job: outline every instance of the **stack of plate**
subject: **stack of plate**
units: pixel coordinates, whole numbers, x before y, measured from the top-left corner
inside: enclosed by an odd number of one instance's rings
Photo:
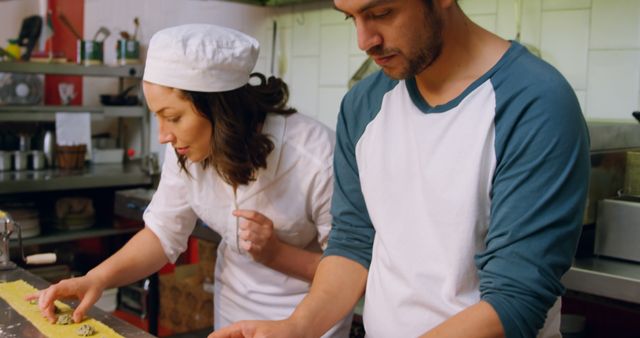
[[[21,227],[22,238],[28,238],[38,236],[41,232],[38,210],[34,208],[20,207],[13,208],[3,208],[12,217],[14,221],[18,223]],[[15,231],[11,238],[13,239],[17,239],[19,234]]]

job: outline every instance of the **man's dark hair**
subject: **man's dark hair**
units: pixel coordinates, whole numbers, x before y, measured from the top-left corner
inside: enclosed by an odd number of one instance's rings
[[[213,166],[219,175],[229,184],[233,186],[243,185],[255,180],[257,171],[261,168],[267,168],[266,159],[268,155],[274,148],[274,144],[266,135],[261,132],[267,113],[289,115],[297,111],[286,105],[289,95],[288,86],[280,79],[272,76],[267,79],[262,73],[252,73],[250,79],[258,78],[261,82],[254,85],[249,83],[237,89],[224,92],[207,92],[181,91],[183,97],[192,103],[198,113],[202,114],[212,125],[211,147],[209,156],[202,162],[203,168]],[[186,157],[178,154],[178,160],[181,167],[186,173]]]

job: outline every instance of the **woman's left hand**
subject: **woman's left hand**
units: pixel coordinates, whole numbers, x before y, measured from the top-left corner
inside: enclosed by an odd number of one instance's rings
[[[239,210],[232,211],[234,216],[242,218],[239,225],[239,231],[238,235],[240,240],[239,244],[241,248],[249,252],[255,261],[264,264],[268,264],[276,255],[282,244],[275,232],[273,223],[269,218],[258,212],[253,210]]]

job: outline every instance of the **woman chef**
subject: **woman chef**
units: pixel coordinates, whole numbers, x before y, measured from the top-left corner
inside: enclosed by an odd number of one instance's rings
[[[253,319],[285,319],[308,291],[331,225],[330,202],[333,181],[332,177],[333,133],[321,124],[287,107],[288,90],[286,84],[274,77],[267,79],[260,74],[250,74],[256,62],[259,46],[256,40],[235,30],[207,24],[190,24],[160,30],[150,40],[145,67],[143,89],[149,109],[155,113],[159,127],[159,142],[168,144],[159,185],[144,215],[145,227],[115,254],[82,277],[64,280],[38,293],[39,305],[45,316],[51,320],[55,319],[53,301],[58,298],[76,297],[81,300],[73,315],[74,321],[80,322],[88,308],[97,301],[104,289],[129,284],[153,273],[169,262],[174,262],[187,247],[187,242],[198,218],[222,236],[218,249],[215,273],[214,316],[216,329],[240,320]],[[346,318],[326,336],[347,338],[351,319]]]

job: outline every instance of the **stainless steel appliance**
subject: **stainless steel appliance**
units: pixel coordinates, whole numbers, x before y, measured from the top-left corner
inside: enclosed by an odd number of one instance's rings
[[[9,270],[16,268],[16,264],[10,260],[10,238],[16,229],[18,230],[19,249],[22,261],[27,264],[48,264],[56,262],[57,257],[55,253],[45,253],[32,255],[25,257],[22,245],[22,234],[20,225],[6,212],[0,209],[0,271]]]
[[[595,249],[595,254],[610,257],[633,261],[640,262],[640,199],[626,198],[611,198],[601,200],[598,204],[598,208],[596,224]]]
[[[13,233],[16,228],[20,231],[19,225],[4,211],[0,210],[0,224],[1,228],[0,239],[1,243],[0,248],[0,270],[7,270],[12,269],[16,267],[15,263],[11,262],[10,257],[10,237]]]

